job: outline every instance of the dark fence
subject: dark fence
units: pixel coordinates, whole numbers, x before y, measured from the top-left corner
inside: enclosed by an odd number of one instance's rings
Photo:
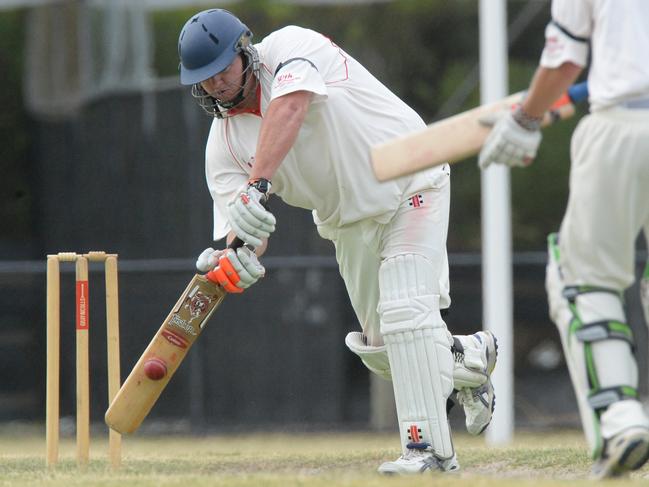
[[[370,408],[368,373],[343,343],[344,335],[358,326],[332,257],[290,258],[268,257],[268,277],[242,296],[229,296],[216,313],[152,412],[142,429],[150,431],[181,429],[197,431],[255,428],[308,428],[355,427],[367,424]],[[515,373],[516,421],[518,426],[546,427],[578,424],[575,403],[554,326],[547,320],[542,264],[518,264],[515,269]],[[45,262],[13,262],[0,265],[0,304],[4,310],[0,323],[0,420],[44,420],[45,374]],[[191,260],[147,261],[123,260],[120,273],[121,365],[124,379],[192,275]],[[103,271],[93,263],[90,272],[91,348],[91,408],[93,421],[101,422],[107,399]],[[447,322],[453,333],[470,333],[481,327],[480,267],[474,263],[462,263],[462,256],[452,256],[452,279],[454,303]],[[74,301],[74,275],[72,263],[62,265],[61,415],[73,417],[75,405]],[[628,295],[629,316],[638,337],[639,351],[647,351],[647,336],[635,288]],[[641,389],[646,392],[646,353],[640,353]]]

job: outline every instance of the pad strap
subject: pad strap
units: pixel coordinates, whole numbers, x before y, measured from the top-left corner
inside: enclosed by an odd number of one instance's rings
[[[587,324],[583,324],[578,320],[573,320],[573,327],[572,331],[578,340],[588,343],[596,342],[604,340],[613,339],[627,341],[633,350],[635,346],[633,333],[628,324],[617,321],[601,321]]]
[[[619,298],[623,302],[623,297],[622,293],[616,290],[602,287],[586,285],[582,285],[578,286],[568,286],[564,287],[563,293],[563,297],[569,301],[569,302],[574,304],[576,299],[579,295],[591,293],[606,293],[613,294]]]
[[[638,390],[629,386],[616,386],[618,387],[602,388],[591,392],[588,397],[588,401],[591,407],[596,411],[600,411],[606,408],[615,402],[627,399],[638,399]]]

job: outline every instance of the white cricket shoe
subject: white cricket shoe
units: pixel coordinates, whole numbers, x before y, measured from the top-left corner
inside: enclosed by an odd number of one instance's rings
[[[489,331],[482,331],[465,338],[473,339],[480,348],[484,366],[484,372],[486,376],[486,381],[478,387],[468,388],[462,388],[457,391],[456,397],[463,408],[465,413],[465,424],[468,432],[473,435],[480,435],[487,427],[491,421],[495,407],[495,392],[490,377],[496,365],[498,349],[497,340],[495,336]],[[455,361],[464,360],[463,354],[455,352]]]
[[[649,429],[638,426],[626,429],[609,439],[605,440],[602,456],[595,462],[592,468],[591,475],[594,479],[600,479],[618,477],[627,472],[639,469],[646,463],[649,458]]]
[[[428,471],[451,472],[457,471],[460,468],[455,453],[451,459],[442,460],[437,457],[429,450],[413,449],[409,449],[406,453],[402,455],[395,461],[386,462],[379,466],[378,472],[385,475],[410,475],[423,473]]]

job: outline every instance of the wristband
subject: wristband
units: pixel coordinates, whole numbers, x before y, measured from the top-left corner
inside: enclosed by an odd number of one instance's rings
[[[248,181],[248,186],[253,187],[263,194],[268,197],[271,189],[272,185],[270,181],[264,178],[255,178],[257,179],[252,179]]]
[[[513,119],[523,128],[529,131],[536,131],[540,129],[541,124],[543,117],[533,117],[528,114],[523,110],[521,105],[518,105],[512,114]]]

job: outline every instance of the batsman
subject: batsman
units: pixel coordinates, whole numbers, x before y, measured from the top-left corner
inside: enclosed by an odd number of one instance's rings
[[[458,470],[458,464],[447,417],[447,401],[455,389],[466,416],[468,432],[479,435],[491,421],[495,398],[490,376],[496,362],[496,340],[490,332],[478,332],[469,336],[451,336],[442,317],[450,306],[446,243],[450,195],[450,170],[448,164],[393,181],[378,183],[372,172],[369,155],[371,146],[426,126],[420,117],[332,40],[311,30],[292,25],[273,32],[256,45],[252,43],[252,31],[231,13],[217,8],[194,14],[184,26],[179,36],[180,82],[191,87],[192,96],[213,119],[206,147],[206,175],[214,212],[214,240],[239,238],[247,244],[237,250],[207,248],[197,259],[197,269],[211,274],[227,292],[240,293],[261,278],[265,271],[259,260],[277,221],[265,203],[275,194],[289,205],[311,210],[320,236],[333,242],[339,268],[362,331],[349,332],[344,342],[370,370],[393,383],[402,449],[400,458],[380,465],[379,472],[397,474]]]

